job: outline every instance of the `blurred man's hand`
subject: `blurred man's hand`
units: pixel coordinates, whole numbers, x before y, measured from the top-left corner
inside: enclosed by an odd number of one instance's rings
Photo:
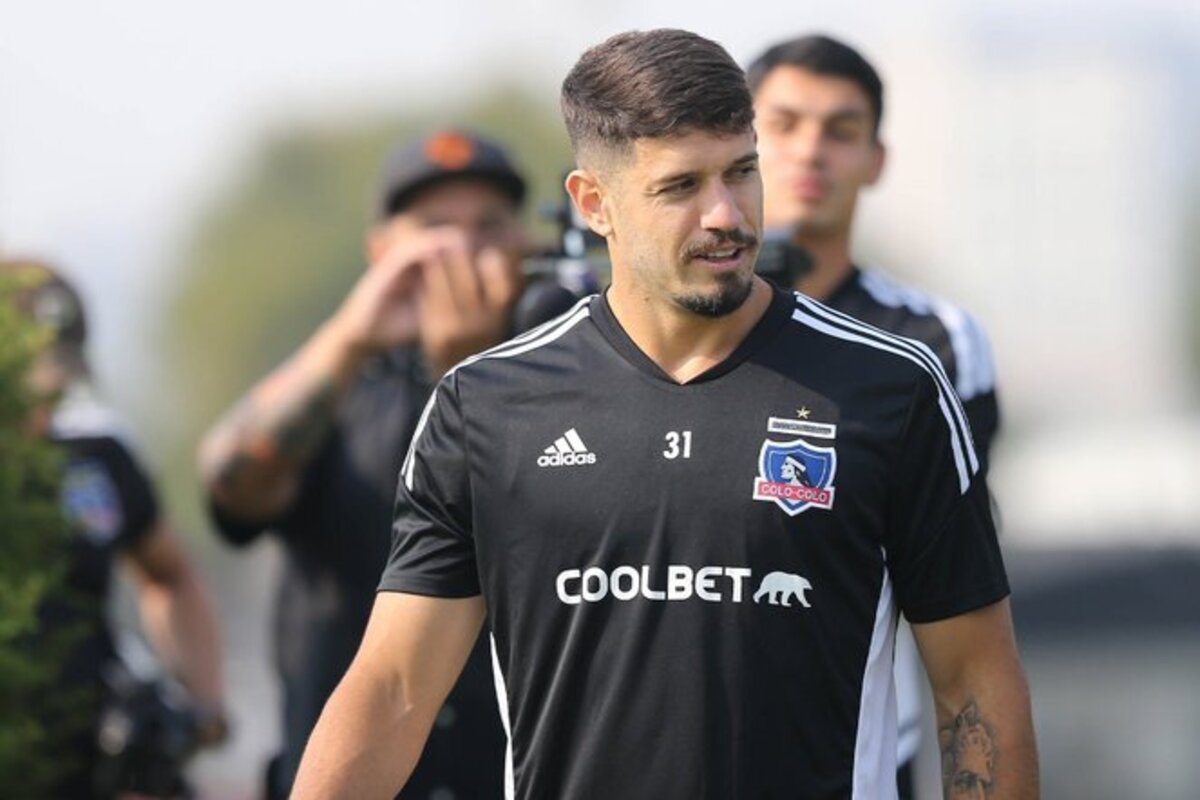
[[[463,359],[497,343],[508,334],[511,310],[522,288],[522,281],[518,266],[498,247],[486,246],[474,251],[470,249],[467,237],[456,233],[426,262],[422,275],[419,309],[420,340],[431,372],[438,376]]]

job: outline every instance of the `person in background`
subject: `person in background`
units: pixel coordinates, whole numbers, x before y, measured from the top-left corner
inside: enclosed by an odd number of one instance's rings
[[[525,181],[499,143],[467,131],[438,130],[399,145],[385,165],[374,224],[365,236],[368,267],[340,306],[289,359],[260,381],[204,437],[199,450],[200,468],[214,522],[224,539],[242,545],[270,530],[285,547],[285,563],[275,618],[276,662],[284,692],[282,751],[269,770],[270,797],[287,797],[304,745],[324,703],[353,658],[369,615],[379,574],[387,560],[394,495],[399,468],[434,382],[454,364],[508,336],[522,283],[520,263],[526,247],[520,216],[526,192]],[[486,642],[481,638],[453,695],[449,698],[404,798],[497,798],[502,795],[504,740]]]
[[[117,565],[127,566],[132,573],[143,627],[158,658],[188,691],[195,706],[196,736],[200,745],[218,744],[227,734],[218,625],[207,585],[160,507],[153,481],[131,444],[124,425],[100,400],[86,353],[87,321],[79,294],[62,275],[40,260],[6,258],[0,261],[0,273],[16,286],[12,297],[19,311],[46,329],[49,340],[33,364],[28,383],[37,401],[30,422],[30,431],[57,444],[65,455],[59,497],[72,534],[63,596],[48,603],[41,613],[42,626],[79,626],[56,692],[81,689],[82,717],[98,722],[102,711],[111,700],[110,681],[119,660],[116,633],[108,616]],[[100,774],[102,756],[95,724],[75,740],[71,769],[64,770],[57,797],[105,798],[113,788]]]
[[[883,329],[925,343],[938,356],[963,403],[979,458],[985,470],[999,420],[994,370],[988,338],[978,323],[963,309],[899,281],[878,269],[857,267],[851,255],[851,235],[860,192],[879,181],[887,153],[880,136],[885,94],[878,72],[859,52],[842,42],[823,35],[808,35],[775,44],[751,62],[746,74],[754,97],[764,188],[764,219],[767,230],[802,248],[810,257],[811,269],[796,278],[793,288],[835,309]],[[908,628],[903,626],[897,642],[896,674],[899,712],[899,781],[902,798],[912,797],[912,767],[921,739],[920,680],[917,655]]]

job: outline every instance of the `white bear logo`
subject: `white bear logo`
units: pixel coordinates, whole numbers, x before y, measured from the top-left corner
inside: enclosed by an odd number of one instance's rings
[[[808,580],[799,575],[776,571],[768,574],[764,577],[758,589],[753,596],[754,603],[759,603],[763,595],[767,595],[769,604],[791,607],[790,598],[795,598],[806,608],[811,607],[805,593],[813,588]]]

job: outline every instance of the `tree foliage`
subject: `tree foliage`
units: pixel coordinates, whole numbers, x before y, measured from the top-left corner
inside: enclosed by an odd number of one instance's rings
[[[60,766],[61,747],[69,732],[46,721],[61,715],[46,713],[55,702],[54,685],[67,653],[67,631],[41,631],[39,612],[46,600],[60,592],[68,551],[69,528],[57,501],[61,461],[57,449],[47,441],[31,436],[27,426],[34,400],[27,391],[25,377],[43,339],[42,332],[16,311],[10,295],[16,288],[12,276],[0,276],[0,507],[0,530],[4,554],[0,561],[0,783],[8,797],[43,797]]]

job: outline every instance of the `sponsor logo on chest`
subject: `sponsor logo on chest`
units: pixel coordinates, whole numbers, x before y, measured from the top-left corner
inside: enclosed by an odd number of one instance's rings
[[[705,566],[697,568],[681,564],[670,564],[663,570],[646,565],[621,565],[609,570],[597,566],[559,571],[555,581],[555,591],[560,602],[567,605],[576,605],[616,601],[621,602],[642,601],[663,602],[697,600],[715,603],[744,603],[748,587],[758,586],[749,599],[756,604],[790,607],[796,604],[805,608],[811,607],[807,593],[813,589],[812,584],[802,575],[780,571],[771,571],[756,581],[752,568],[735,566]]]

